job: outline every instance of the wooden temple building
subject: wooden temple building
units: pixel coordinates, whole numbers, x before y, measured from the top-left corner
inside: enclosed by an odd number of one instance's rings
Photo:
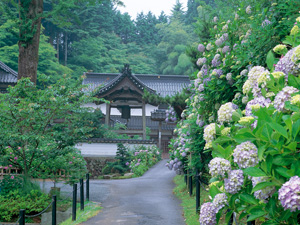
[[[88,85],[88,89],[94,92],[97,98],[103,98],[109,101],[109,103],[98,102],[89,104],[88,106],[96,108],[100,108],[105,115],[105,123],[109,126],[113,126],[117,123],[125,124],[127,129],[121,129],[117,131],[120,134],[126,134],[130,136],[138,135],[145,139],[146,139],[146,130],[150,131],[150,139],[154,139],[158,142],[159,137],[161,137],[160,147],[166,152],[169,141],[173,135],[173,131],[176,125],[175,123],[168,123],[164,122],[164,118],[159,119],[151,118],[151,114],[155,112],[165,112],[157,106],[148,104],[143,98],[144,91],[146,90],[150,93],[159,95],[163,97],[167,96],[172,96],[179,92],[181,92],[183,88],[188,87],[190,83],[189,77],[180,75],[159,75],[137,74],[132,74],[127,64],[126,64],[121,74],[94,73],[85,73],[86,78],[83,83]]]
[[[0,60],[0,92],[2,92],[2,93],[7,91],[7,87],[11,85],[12,86],[14,86],[17,82],[17,72],[12,69],[2,62]]]

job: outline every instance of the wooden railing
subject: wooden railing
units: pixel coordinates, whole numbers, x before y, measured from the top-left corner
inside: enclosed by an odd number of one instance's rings
[[[13,176],[22,174],[20,169],[14,167],[4,166],[0,166],[0,179],[3,179],[4,176],[9,175]]]
[[[0,179],[3,179],[3,177],[9,175],[9,176],[22,175],[21,169],[13,167],[5,166],[0,166]],[[66,172],[65,170],[61,169],[60,168],[57,172],[57,176],[61,178],[65,178],[69,176]]]

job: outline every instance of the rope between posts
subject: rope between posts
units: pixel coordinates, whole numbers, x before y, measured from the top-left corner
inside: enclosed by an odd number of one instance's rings
[[[18,225],[21,218],[20,216],[17,221],[14,225]]]
[[[48,208],[46,208],[42,211],[39,213],[35,215],[25,215],[25,217],[30,218],[36,217],[42,214],[46,211],[47,211],[50,206],[51,206],[54,201],[52,199],[51,203],[46,207]]]
[[[207,192],[210,191],[205,188],[199,178],[198,180],[202,188]]]
[[[62,201],[66,200],[72,196],[73,194],[73,192],[71,192],[71,193],[67,195],[64,199],[59,200],[57,201]],[[82,185],[79,183],[78,188],[76,190],[78,191]],[[84,184],[83,185],[87,182],[86,181],[82,183]]]

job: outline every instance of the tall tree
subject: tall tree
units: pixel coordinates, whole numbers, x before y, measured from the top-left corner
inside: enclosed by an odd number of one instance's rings
[[[67,18],[68,14],[74,9],[77,8],[79,3],[82,2],[95,3],[97,0],[90,0],[86,1],[80,0],[52,0],[52,4],[53,8],[51,12],[44,12],[44,2],[47,2],[47,0],[19,0],[17,3],[16,0],[2,0],[2,4],[0,4],[0,9],[3,15],[10,17],[12,19],[14,19],[19,28],[19,40],[18,44],[19,48],[18,69],[18,79],[25,77],[29,77],[32,82],[36,83],[37,77],[38,56],[39,44],[40,40],[41,22],[43,17],[53,16],[57,16],[56,21],[62,24],[65,20],[67,24],[69,21]],[[16,15],[17,12],[18,18]]]

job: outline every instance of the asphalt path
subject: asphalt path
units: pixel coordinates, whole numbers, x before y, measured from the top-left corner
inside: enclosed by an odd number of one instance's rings
[[[175,175],[174,171],[168,170],[164,165],[167,160],[162,160],[143,175],[142,177],[122,180],[92,180],[90,186],[90,200],[95,201],[100,201],[104,207],[103,211],[83,224],[88,225],[100,224],[105,225],[185,225],[184,219],[182,216],[182,208],[180,205],[180,201],[173,195],[172,191],[174,187],[173,178]]]
[[[146,172],[142,177],[136,178],[116,180],[90,180],[90,201],[100,202],[103,207],[103,211],[83,224],[88,225],[95,225],[99,224],[104,225],[185,225],[184,219],[182,216],[182,208],[180,205],[180,201],[173,195],[172,191],[175,186],[173,182],[173,177],[175,176],[175,172],[170,170],[165,167],[166,160],[162,160]],[[61,183],[58,183],[56,186],[61,188],[61,197],[72,197],[72,186]],[[51,186],[53,188],[53,182],[40,182],[41,187],[45,192],[49,192]],[[78,191],[78,200],[79,198],[79,189]]]

